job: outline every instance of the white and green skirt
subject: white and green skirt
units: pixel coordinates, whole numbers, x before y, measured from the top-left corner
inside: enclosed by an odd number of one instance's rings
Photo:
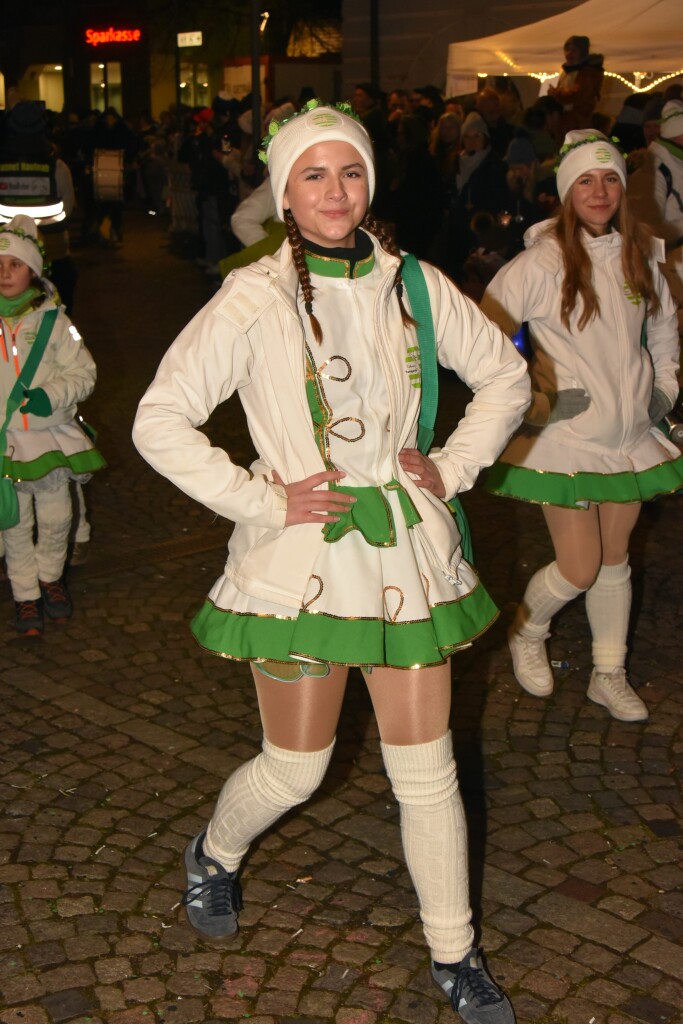
[[[403,489],[392,482],[383,487],[355,489],[374,493],[329,528],[298,610],[251,597],[238,590],[226,574],[217,581],[192,623],[193,634],[202,647],[225,658],[248,661],[310,661],[341,665],[380,666],[408,669],[440,664],[458,649],[468,646],[494,622],[499,612],[471,566],[461,559],[455,577],[447,580],[439,568],[431,564],[414,533],[415,518]]]

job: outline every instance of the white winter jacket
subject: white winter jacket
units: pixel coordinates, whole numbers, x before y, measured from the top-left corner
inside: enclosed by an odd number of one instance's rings
[[[592,401],[582,414],[544,426],[541,438],[529,443],[524,463],[534,468],[570,472],[585,466],[589,471],[616,472],[632,467],[633,454],[645,444],[643,458],[650,459],[649,435],[658,437],[653,457],[661,461],[660,434],[649,421],[648,410],[654,384],[675,404],[679,388],[677,376],[679,353],[676,311],[668,288],[655,261],[651,261],[655,288],[662,302],[658,315],[646,317],[643,298],[632,294],[625,281],[621,263],[621,236],[617,231],[597,238],[584,233],[583,240],[592,261],[594,286],[600,302],[600,313],[582,331],[576,326],[582,310],[580,297],[570,319],[570,329],[565,328],[560,319],[561,291],[564,271],[561,253],[555,237],[547,232],[548,221],[532,226],[524,237],[528,248],[500,270],[489,285],[482,301],[482,310],[512,335],[524,320],[528,322],[534,346],[534,357],[530,370],[534,386],[542,393],[574,388],[584,389]],[[560,446],[573,450],[579,462],[565,463]],[[646,322],[647,346],[641,346],[641,328]]]
[[[323,540],[322,531],[308,524],[285,527],[286,493],[272,482],[275,470],[286,484],[325,470],[314,436],[305,387],[305,333],[296,301],[298,278],[287,241],[276,254],[232,273],[217,294],[186,327],[168,351],[138,409],[132,437],[143,458],[186,493],[237,524],[230,541],[226,575],[246,594],[298,608]],[[508,339],[436,269],[424,264],[434,320],[439,362],[455,371],[476,393],[464,416],[442,449],[430,453],[443,477],[448,498],[472,486],[480,470],[493,462],[518,424],[531,396],[525,365]],[[375,243],[375,255],[382,273],[371,324],[378,356],[386,374],[395,478],[406,488],[423,521],[414,527],[429,554],[448,576],[459,560],[459,537],[450,513],[439,499],[416,486],[397,461],[401,448],[415,446],[420,397],[405,371],[407,349],[416,344],[414,331],[403,326],[393,284],[397,262]],[[195,428],[206,421],[215,407],[238,391],[260,459],[249,472],[234,464],[226,452],[211,445],[206,436]]]
[[[30,388],[43,388],[50,401],[53,410],[48,417],[39,417],[29,413],[26,417],[18,410],[14,413],[9,425],[9,430],[45,430],[51,427],[70,423],[75,417],[78,403],[85,400],[92,393],[96,380],[96,368],[92,357],[84,345],[80,335],[64,312],[60,309],[54,323],[48,343],[31,383]],[[4,410],[11,390],[15,383],[20,369],[24,365],[37,334],[45,312],[54,308],[54,302],[46,298],[38,309],[30,311],[15,319],[2,319],[0,343],[0,407]],[[13,338],[17,351],[15,358],[12,351]]]

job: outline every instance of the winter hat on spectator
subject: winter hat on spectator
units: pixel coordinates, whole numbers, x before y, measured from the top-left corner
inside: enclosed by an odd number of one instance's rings
[[[37,101],[24,100],[17,103],[7,112],[6,123],[8,130],[18,135],[32,135],[45,133],[47,129],[47,121],[43,104]]]
[[[567,132],[563,145],[560,150],[560,162],[557,171],[557,186],[559,198],[563,202],[567,193],[580,175],[594,169],[611,170],[617,173],[625,190],[626,187],[626,163],[616,144],[596,129],[578,129]]]
[[[214,111],[208,107],[202,107],[194,112],[192,116],[194,122],[198,124],[210,124],[214,118]]]
[[[662,110],[662,115],[660,123],[660,134],[663,139],[671,139],[683,134],[683,102],[679,100],[670,100],[664,106]]]
[[[461,136],[469,135],[478,133],[483,135],[489,140],[490,134],[488,126],[486,122],[481,115],[472,110],[466,117],[462,125],[461,132]]]
[[[532,144],[531,137],[524,131],[522,130],[517,132],[515,136],[510,143],[504,159],[508,165],[525,164],[533,164],[537,162],[538,158]]]
[[[316,144],[326,142],[345,142],[355,148],[365,163],[368,177],[369,204],[374,196],[375,178],[374,158],[371,140],[363,125],[352,113],[349,104],[342,104],[336,107],[322,105],[318,100],[311,100],[302,111],[281,122],[271,120],[260,156],[267,163],[278,216],[284,218],[283,199],[292,166],[305,151]]]
[[[44,266],[44,258],[42,246],[38,240],[36,224],[32,218],[23,214],[17,214],[8,223],[0,224],[0,256],[12,256],[22,261],[41,279]]]

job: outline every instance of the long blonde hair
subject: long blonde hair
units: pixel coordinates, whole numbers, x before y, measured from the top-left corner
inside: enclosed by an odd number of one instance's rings
[[[578,320],[578,329],[583,330],[593,318],[600,316],[600,302],[593,283],[591,260],[581,238],[582,224],[568,196],[549,231],[557,238],[562,254],[564,269],[561,297],[561,320],[566,329],[580,296],[583,310]],[[645,300],[647,315],[655,315],[660,308],[660,300],[654,286],[652,269],[649,262],[653,246],[651,234],[645,226],[636,221],[629,206],[627,197],[623,192],[620,205],[609,225],[620,233],[622,240],[622,267],[626,284],[634,295],[639,295]]]
[[[323,335],[321,326],[313,311],[313,288],[305,256],[305,244],[291,210],[285,208],[284,219],[288,237],[304,300],[305,310],[309,318],[314,337],[318,343],[322,343]],[[416,326],[416,321],[408,314],[403,302],[403,292],[402,275],[403,259],[389,229],[367,212],[359,227],[374,235],[384,250],[400,260],[396,273],[393,286],[396,291],[400,307],[402,322],[406,325]]]

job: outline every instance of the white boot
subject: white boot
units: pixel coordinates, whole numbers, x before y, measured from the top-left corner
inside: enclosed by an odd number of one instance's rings
[[[596,703],[605,707],[615,719],[628,722],[637,721],[646,721],[649,717],[649,712],[645,704],[626,680],[625,668],[617,667],[607,671],[593,670],[587,693],[588,698]]]

